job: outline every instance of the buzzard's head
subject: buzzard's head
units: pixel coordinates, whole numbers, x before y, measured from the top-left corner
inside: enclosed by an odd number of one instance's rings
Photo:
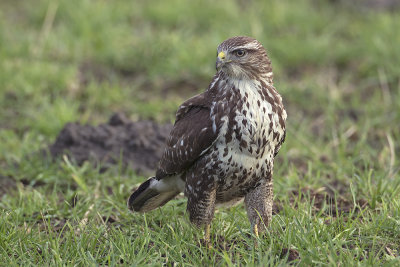
[[[217,51],[217,58],[216,65],[217,71],[220,71],[232,78],[241,79],[253,79],[265,75],[269,76],[272,75],[272,70],[270,61],[264,48],[256,39],[244,36],[240,36],[236,37],[233,37],[226,40],[219,45]]]

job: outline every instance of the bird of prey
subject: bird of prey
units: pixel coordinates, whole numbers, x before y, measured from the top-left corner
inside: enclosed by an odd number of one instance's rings
[[[182,191],[188,199],[187,208],[191,222],[196,225],[205,227],[205,242],[209,241],[210,227],[216,205],[233,205],[244,199],[249,221],[256,236],[268,225],[272,218],[273,186],[273,161],[285,139],[285,123],[287,115],[281,97],[274,87],[271,63],[263,46],[256,39],[244,36],[228,38],[218,46],[216,66],[217,71],[206,91],[187,100],[177,110],[175,123],[171,132],[155,175],[143,183],[129,198],[128,205],[132,210],[139,212],[147,212],[165,204]]]

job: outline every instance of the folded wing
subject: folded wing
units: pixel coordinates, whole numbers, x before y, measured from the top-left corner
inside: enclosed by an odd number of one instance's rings
[[[166,176],[180,173],[186,170],[210,148],[218,135],[218,126],[214,124],[210,116],[210,106],[207,101],[205,93],[204,93],[191,98],[183,103],[177,111],[175,123],[168,140],[156,174],[156,179],[161,179]]]

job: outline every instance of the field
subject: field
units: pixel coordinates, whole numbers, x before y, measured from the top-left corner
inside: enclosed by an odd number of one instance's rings
[[[378,4],[391,1],[248,1],[185,1],[181,0],[163,1],[49,0],[25,1],[1,0],[0,9],[0,266],[54,265],[58,266],[133,265],[185,265],[192,266],[223,265],[275,266],[279,265],[326,266],[400,266],[400,33],[400,6]],[[76,122],[95,126],[106,122],[116,112],[124,113],[131,121],[150,120],[161,125],[173,123],[175,111],[182,101],[206,89],[215,71],[216,46],[224,40],[235,35],[255,36],[266,48],[273,63],[275,86],[282,96],[288,113],[286,141],[274,163],[274,216],[266,234],[258,239],[253,236],[243,205],[217,211],[211,228],[212,249],[202,246],[203,231],[192,226],[185,211],[186,199],[180,196],[162,208],[146,214],[131,213],[125,205],[132,190],[148,177],[126,166],[122,158],[107,166],[91,161],[78,162],[62,156],[52,159],[46,151],[67,123]]]

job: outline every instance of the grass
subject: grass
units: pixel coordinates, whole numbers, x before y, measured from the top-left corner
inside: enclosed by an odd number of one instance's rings
[[[400,262],[400,141],[400,35],[393,32],[400,27],[400,11],[375,10],[339,2],[302,0],[266,3],[259,1],[162,1],[36,1],[34,7],[29,2],[5,0],[0,3],[0,179],[11,179],[16,185],[7,189],[0,202],[0,262],[5,265],[174,265],[250,265],[254,266],[279,265],[375,265],[398,266]],[[219,43],[232,35],[253,35],[265,45],[273,62],[276,87],[283,97],[288,113],[288,130],[287,139],[276,161],[274,173],[275,201],[279,208],[266,235],[257,241],[252,236],[243,206],[218,210],[212,226],[213,249],[207,250],[200,242],[202,231],[191,226],[185,213],[186,202],[183,198],[174,200],[161,209],[142,215],[129,212],[125,203],[131,189],[145,179],[117,165],[104,173],[89,163],[77,166],[64,159],[50,162],[34,153],[48,146],[67,122],[76,121],[93,124],[104,122],[115,111],[123,111],[133,119],[145,118],[162,122],[173,121],[176,108],[186,98],[206,88],[214,72],[215,49]],[[288,251],[299,254],[290,262]]]

